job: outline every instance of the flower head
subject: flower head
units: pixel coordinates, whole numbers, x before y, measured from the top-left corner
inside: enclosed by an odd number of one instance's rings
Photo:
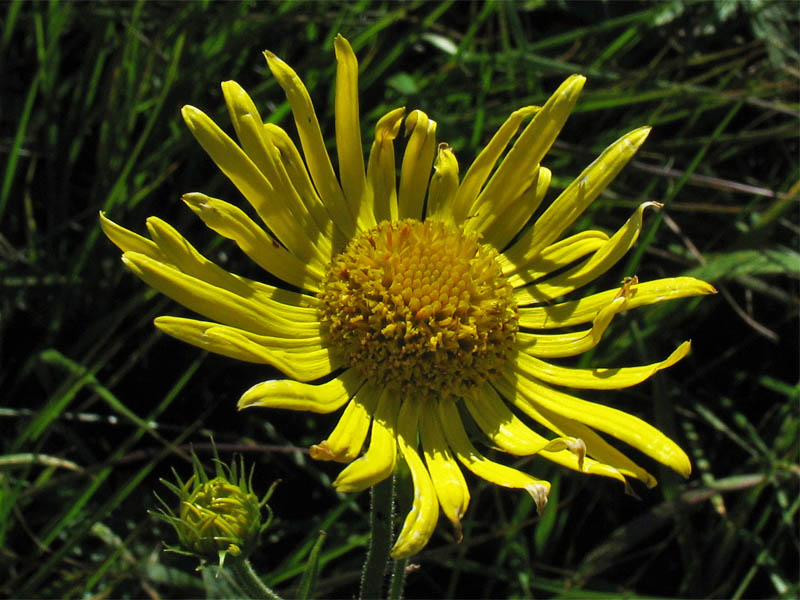
[[[157,496],[162,506],[161,510],[152,514],[173,526],[179,537],[181,548],[169,548],[173,551],[197,556],[203,559],[218,559],[221,567],[228,555],[237,559],[244,559],[257,547],[261,533],[267,528],[271,520],[271,513],[267,507],[269,518],[263,524],[261,512],[270,498],[276,483],[260,501],[252,490],[252,468],[248,477],[241,456],[238,465],[235,460],[229,465],[225,465],[215,456],[216,476],[210,479],[193,451],[193,475],[185,482],[173,471],[178,483],[161,480],[179,499],[178,512],[174,512],[167,503]]]
[[[194,192],[182,199],[213,230],[236,243],[248,257],[287,285],[273,286],[230,274],[203,256],[169,225],[152,216],[147,222],[150,240],[122,228],[101,215],[103,231],[124,251],[123,262],[144,281],[209,320],[159,316],[154,324],[167,334],[215,353],[280,369],[288,378],[259,383],[243,394],[238,407],[265,407],[328,413],[345,408],[331,436],[310,448],[313,458],[348,463],[333,484],[339,491],[361,491],[391,475],[399,458],[407,462],[415,488],[413,505],[392,552],[395,557],[412,556],[430,540],[441,508],[458,535],[471,496],[460,466],[497,485],[527,490],[540,510],[547,501],[550,483],[484,457],[467,434],[462,419],[471,418],[493,446],[515,456],[537,455],[579,472],[655,485],[653,476],[606,441],[602,434],[613,436],[688,477],[691,468],[687,455],[663,433],[630,414],[576,397],[563,389],[617,389],[634,385],[683,358],[690,348],[687,341],[662,361],[643,366],[611,369],[584,369],[559,366],[550,360],[579,355],[596,346],[617,313],[664,300],[714,292],[709,284],[686,276],[642,282],[633,277],[615,289],[573,300],[564,299],[609,270],[637,240],[645,210],[660,205],[645,201],[613,236],[596,230],[564,235],[568,228],[623,168],[647,137],[649,127],[638,128],[615,141],[541,212],[552,174],[542,161],[576,103],[586,78],[576,74],[566,79],[542,107],[525,106],[510,115],[462,177],[450,146],[435,143],[436,123],[420,110],[394,109],[379,120],[366,164],[361,144],[356,58],[348,42],[339,35],[334,42],[337,62],[335,118],[339,174],[334,171],[308,91],[293,70],[273,54],[265,52],[269,68],[288,96],[303,154],[283,129],[263,122],[251,98],[234,81],[221,84],[239,144],[198,109],[188,106],[181,112],[194,136],[247,200],[252,216],[237,206]],[[404,119],[407,142],[397,174],[394,143]],[[553,433],[545,437],[528,426],[529,419]]]

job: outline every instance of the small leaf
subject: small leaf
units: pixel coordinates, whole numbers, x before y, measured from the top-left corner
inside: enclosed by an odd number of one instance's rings
[[[418,94],[420,90],[415,79],[407,73],[402,72],[390,77],[387,81],[387,85],[405,96],[410,96]]]
[[[297,597],[303,600],[307,600],[311,595],[316,583],[319,573],[319,564],[320,552],[327,534],[321,530],[319,536],[312,549],[304,572],[297,590]]]
[[[741,250],[710,257],[706,264],[688,271],[685,275],[699,278],[711,282],[730,279],[740,276],[751,275],[770,275],[783,274],[795,278],[800,278],[800,253],[788,248],[776,247],[763,250]]]

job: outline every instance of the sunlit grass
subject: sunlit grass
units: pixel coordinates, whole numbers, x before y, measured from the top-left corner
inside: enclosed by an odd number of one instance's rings
[[[623,394],[598,394],[596,399],[644,416],[688,448],[695,470],[688,483],[662,471],[654,491],[636,487],[637,500],[613,482],[584,481],[534,458],[516,465],[554,483],[549,504],[540,519],[529,497],[472,481],[473,497],[460,546],[441,526],[408,579],[408,597],[797,597],[798,590],[798,399],[798,191],[798,18],[790,3],[663,2],[654,4],[501,2],[493,3],[31,3],[18,1],[1,5],[0,48],[0,357],[0,594],[13,597],[171,597],[231,595],[226,579],[194,571],[194,561],[162,552],[161,540],[175,544],[172,531],[148,516],[161,477],[190,472],[188,444],[206,461],[212,456],[207,433],[212,433],[224,462],[237,451],[256,464],[255,491],[262,496],[274,479],[283,479],[270,502],[276,516],[253,563],[271,588],[293,597],[321,529],[326,531],[315,595],[349,597],[356,593],[368,533],[366,496],[338,496],[329,485],[335,470],[310,460],[305,449],[329,432],[332,418],[273,412],[235,413],[239,393],[276,372],[201,353],[155,333],[152,317],[181,310],[131,278],[96,224],[99,209],[139,232],[150,214],[176,224],[195,244],[235,273],[256,275],[234,246],[210,236],[178,199],[197,189],[235,202],[239,197],[185,130],[178,109],[188,103],[227,123],[219,82],[234,78],[250,92],[264,116],[293,130],[284,99],[259,53],[266,47],[291,63],[312,89],[323,131],[332,140],[332,38],[339,31],[350,39],[362,65],[361,98],[365,139],[372,139],[374,118],[399,105],[422,109],[439,122],[438,138],[452,145],[465,164],[513,109],[543,102],[565,75],[580,71],[590,78],[577,108],[547,159],[556,193],[613,140],[644,123],[655,127],[637,158],[574,226],[614,230],[643,199],[662,201],[666,208],[648,217],[646,233],[602,289],[633,273],[644,279],[689,274],[712,281],[721,294],[633,311],[620,319],[585,365],[649,363],[689,337],[694,351],[682,364]]]

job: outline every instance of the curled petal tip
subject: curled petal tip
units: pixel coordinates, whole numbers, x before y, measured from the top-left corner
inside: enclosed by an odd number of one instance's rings
[[[463,530],[460,521],[453,523],[454,532],[454,536],[456,541],[459,545],[463,540]]]
[[[578,462],[578,467],[580,471],[584,471],[584,462],[587,451],[586,443],[580,438],[574,438],[567,442],[567,447],[572,453],[576,455]]]
[[[313,459],[323,461],[350,462],[351,459],[341,453],[334,452],[329,446],[327,440],[311,446],[309,450],[310,455]]]
[[[640,207],[642,211],[648,208],[653,208],[658,211],[659,210],[663,207],[663,203],[662,203],[655,201],[646,201],[648,202],[644,202]]]
[[[541,482],[532,484],[525,487],[526,490],[530,495],[536,505],[538,514],[541,515],[547,503],[550,489],[550,484],[543,481]]]
[[[265,383],[269,382],[262,382],[264,383],[257,384],[253,386],[243,393],[237,403],[237,410],[242,410],[250,407],[259,405],[258,395],[253,394],[254,390],[259,387],[263,387]]]
[[[636,499],[637,500],[641,500],[640,496],[635,492],[629,483],[627,479],[626,478],[624,482],[625,490],[625,494],[630,496]]]
[[[330,449],[325,441],[324,441],[319,444],[312,445],[309,450],[311,457],[316,460],[327,461],[333,460],[334,456]]]

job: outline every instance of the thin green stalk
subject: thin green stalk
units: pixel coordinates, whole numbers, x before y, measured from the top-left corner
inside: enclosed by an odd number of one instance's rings
[[[388,564],[393,532],[392,527],[394,512],[395,480],[394,475],[372,487],[371,492],[371,502],[370,523],[371,533],[370,544],[362,572],[361,587],[359,598],[366,599],[381,598],[384,587],[385,576]]]
[[[226,565],[232,573],[236,582],[249,598],[263,600],[280,600],[282,598],[265,585],[255,572],[248,558],[239,560],[230,560]]]
[[[403,596],[408,558],[397,560],[395,560],[393,564],[393,569],[388,596],[387,596],[389,600],[401,600]]]

